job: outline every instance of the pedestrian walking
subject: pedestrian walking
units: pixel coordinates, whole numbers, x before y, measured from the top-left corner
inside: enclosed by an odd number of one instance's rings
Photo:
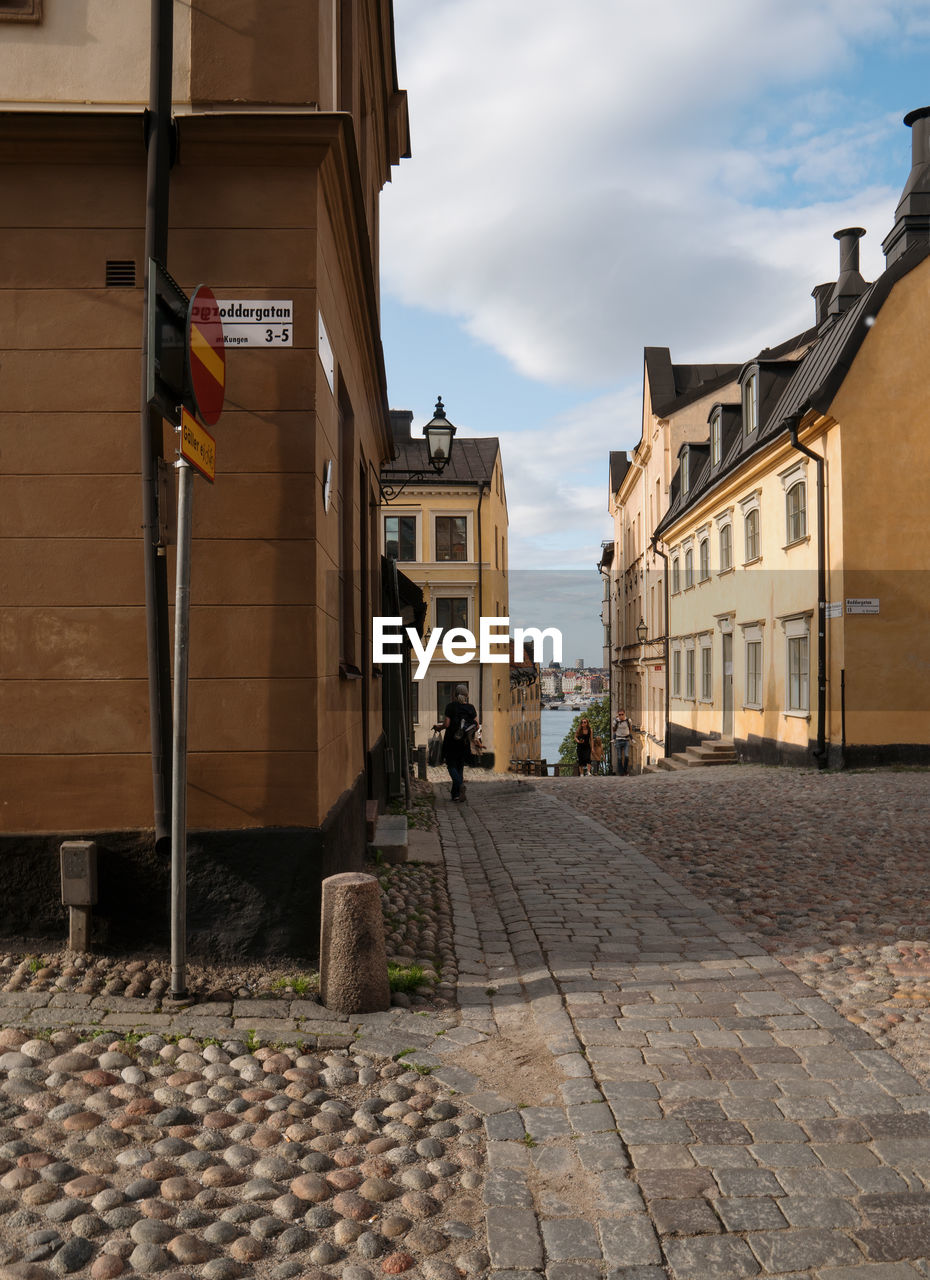
[[[447,705],[444,712],[443,756],[451,781],[451,799],[456,802],[463,802],[465,798],[464,769],[471,756],[472,743],[478,734],[478,721],[476,709],[468,701],[468,688],[463,684],[458,684],[455,690],[455,700]]]
[[[593,743],[593,735],[589,721],[586,717],[582,717],[575,735],[577,761],[581,776],[590,776],[591,766],[591,758]]]
[[[616,750],[617,764],[619,775],[626,776],[629,772],[630,749],[633,727],[626,715],[625,710],[621,708],[613,720],[612,735]]]

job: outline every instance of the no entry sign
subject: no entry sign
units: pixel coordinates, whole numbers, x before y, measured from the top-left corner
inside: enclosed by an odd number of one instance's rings
[[[197,411],[202,421],[208,425],[214,425],[220,416],[225,396],[225,350],[222,321],[217,301],[211,290],[205,286],[199,286],[191,297],[188,311],[187,346],[191,386]]]

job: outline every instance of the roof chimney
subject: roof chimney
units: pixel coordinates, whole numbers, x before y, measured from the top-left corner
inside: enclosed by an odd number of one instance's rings
[[[859,272],[859,251],[858,240],[866,234],[864,228],[852,227],[836,231],[834,238],[839,241],[840,249],[839,275],[829,300],[828,313],[831,316],[839,315],[851,306],[869,287]]]
[[[895,224],[883,243],[887,266],[893,265],[914,244],[926,244],[930,237],[930,106],[912,111],[904,117],[904,124],[912,129],[912,167],[900,201],[897,207]]]
[[[828,317],[828,304],[834,288],[834,282],[830,281],[815,286],[811,295],[815,301],[815,323],[818,328]]]
[[[392,436],[395,445],[402,445],[411,442],[411,428],[413,420],[413,412],[408,410],[393,410],[389,410]]]

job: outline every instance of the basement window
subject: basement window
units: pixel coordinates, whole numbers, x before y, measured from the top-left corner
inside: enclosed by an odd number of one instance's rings
[[[107,260],[105,274],[105,287],[115,287],[134,288],[136,284],[136,269],[135,262],[131,260]]]
[[[42,21],[42,0],[0,0],[0,22],[23,22],[38,23]]]

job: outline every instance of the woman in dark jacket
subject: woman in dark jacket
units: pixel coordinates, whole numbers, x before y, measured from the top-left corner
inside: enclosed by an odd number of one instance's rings
[[[477,713],[473,705],[469,703],[467,686],[461,684],[455,687],[456,699],[446,706],[444,714],[444,730],[443,755],[452,782],[451,799],[456,802],[463,802],[465,797],[464,768],[471,756],[471,743],[477,728]]]
[[[577,760],[581,776],[590,776],[591,760],[591,754],[593,742],[593,736],[589,720],[583,716],[575,735]]]

